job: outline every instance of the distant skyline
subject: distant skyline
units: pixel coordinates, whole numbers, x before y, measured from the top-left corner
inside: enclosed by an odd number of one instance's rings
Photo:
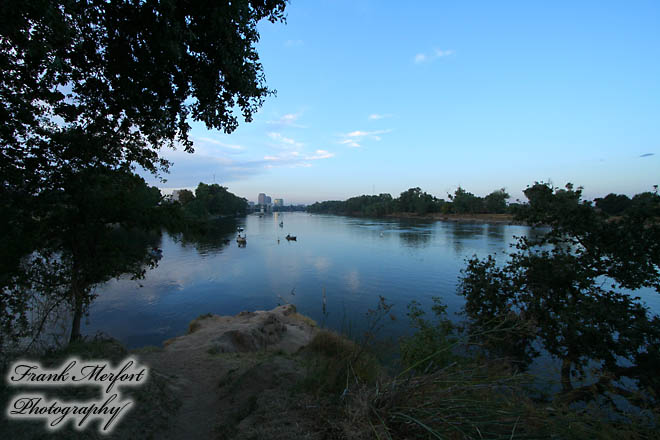
[[[587,200],[614,192],[630,195],[649,190],[660,181],[660,1],[614,2],[395,2],[343,0],[293,1],[287,6],[287,24],[261,23],[258,50],[269,88],[277,90],[277,96],[270,96],[250,124],[243,122],[232,135],[206,130],[203,124],[193,123],[191,134],[196,152],[190,155],[181,151],[162,150],[164,156],[174,162],[165,184],[148,177],[148,182],[164,189],[193,188],[200,182],[221,184],[237,195],[253,201],[261,191],[294,204],[341,199],[363,194],[389,193],[395,196],[413,186],[444,199],[459,186],[480,196],[504,186],[514,199],[523,198],[521,190],[535,181],[552,181],[557,187],[569,182],[584,187]]]

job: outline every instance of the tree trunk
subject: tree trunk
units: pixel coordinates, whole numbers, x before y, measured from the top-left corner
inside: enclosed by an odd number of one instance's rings
[[[72,327],[70,339],[70,343],[80,339],[81,337],[80,330],[81,322],[83,311],[83,295],[81,291],[75,283],[72,287],[72,291],[74,298],[74,311]]]
[[[568,359],[563,359],[562,362],[561,373],[561,377],[562,393],[566,393],[571,391],[573,389],[571,381],[571,370],[572,362]]]

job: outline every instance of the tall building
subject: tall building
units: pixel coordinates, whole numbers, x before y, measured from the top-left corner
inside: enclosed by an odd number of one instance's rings
[[[266,205],[270,205],[272,203],[271,201],[271,197],[269,196],[265,196],[265,203]]]
[[[265,205],[266,203],[266,198],[267,196],[263,193],[259,193],[258,198],[258,204],[261,205]]]
[[[278,199],[274,199],[274,206],[284,206],[283,199],[279,198]]]

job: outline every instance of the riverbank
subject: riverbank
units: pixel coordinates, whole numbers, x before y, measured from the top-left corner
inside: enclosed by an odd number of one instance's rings
[[[191,322],[187,334],[167,340],[162,347],[145,347],[128,352],[114,340],[94,340],[72,345],[54,354],[47,354],[39,360],[52,368],[71,357],[110,361],[114,366],[129,356],[149,368],[148,380],[143,386],[125,392],[136,404],[107,439],[266,439],[306,439],[421,438],[512,438],[522,437],[543,438],[618,438],[623,434],[632,439],[647,438],[648,429],[633,424],[615,425],[602,418],[568,408],[556,400],[533,400],[528,396],[532,378],[511,371],[505,363],[457,357],[446,352],[419,372],[414,365],[402,371],[385,371],[366,343],[357,343],[318,327],[311,319],[297,313],[293,305],[284,305],[269,311],[242,312],[235,316],[202,315]],[[4,418],[0,424],[0,431],[17,440],[39,438],[44,434],[44,421],[10,421]],[[100,437],[94,424],[82,431],[75,431],[70,424],[48,436],[57,439],[92,439]],[[54,397],[70,400],[94,397],[82,387],[57,387],[46,390]],[[424,353],[440,333],[431,338],[428,330],[407,341],[414,352]],[[6,386],[2,391],[3,401],[8,397]]]

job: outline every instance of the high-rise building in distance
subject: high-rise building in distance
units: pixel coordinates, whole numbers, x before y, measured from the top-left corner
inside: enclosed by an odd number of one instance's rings
[[[274,206],[284,206],[283,199],[279,198],[273,200],[275,201],[273,202]]]
[[[267,196],[263,193],[259,193],[258,198],[258,204],[261,205],[265,205],[266,203],[266,198]]]

